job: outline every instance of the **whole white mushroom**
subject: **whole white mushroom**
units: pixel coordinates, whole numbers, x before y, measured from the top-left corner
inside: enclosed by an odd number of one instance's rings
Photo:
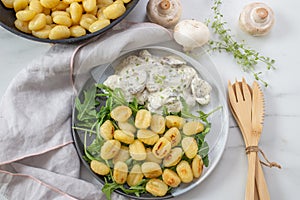
[[[147,15],[148,19],[152,22],[168,28],[172,27],[177,24],[180,19],[182,12],[182,8],[180,0],[149,0],[147,6]]]
[[[181,20],[174,28],[174,38],[177,43],[183,46],[185,52],[186,51],[190,51],[194,49],[202,46],[208,42],[210,37],[210,33],[208,27],[203,23],[199,21],[195,20]]]
[[[253,3],[251,3],[244,7],[244,8],[240,15],[239,20],[239,24],[241,29],[251,35],[256,36],[260,36],[265,35],[269,33],[274,23],[274,15],[273,11],[270,7],[263,3],[257,2]]]

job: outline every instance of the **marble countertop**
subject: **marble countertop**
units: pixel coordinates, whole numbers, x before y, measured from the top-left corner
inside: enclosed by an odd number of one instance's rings
[[[238,18],[243,6],[252,1],[248,0],[241,1],[235,0],[228,0],[223,3],[222,10],[224,17],[236,38],[240,40],[245,40],[248,45],[263,54],[276,60],[276,70],[269,71],[263,77],[270,84],[268,88],[263,88],[265,96],[265,117],[263,133],[259,145],[271,161],[275,161],[283,165],[281,170],[274,168],[264,168],[265,175],[269,188],[271,199],[277,200],[290,199],[296,199],[300,186],[300,156],[298,146],[300,139],[297,125],[300,121],[300,83],[299,78],[300,70],[299,66],[300,60],[298,49],[300,42],[299,9],[300,1],[259,1],[265,2],[273,8],[276,18],[276,22],[270,34],[264,37],[252,37],[242,32],[238,26]],[[178,200],[188,199],[192,200],[211,199],[217,200],[226,199],[238,200],[243,199],[246,182],[247,166],[247,160],[244,149],[244,142],[234,120],[230,114],[230,121],[229,136],[225,151],[222,158],[212,174],[200,185],[186,194],[176,198]],[[51,46],[50,44],[40,43],[16,36],[0,27],[0,95],[3,95],[10,82],[18,72],[35,58],[44,54]],[[225,87],[228,80],[240,79],[244,76],[250,84],[253,80],[252,75],[243,72],[230,55],[225,53],[213,53],[212,58],[223,79]],[[197,19],[203,21],[213,13],[210,9],[212,5],[211,1],[197,0],[182,1],[183,7],[183,14],[182,19]],[[126,20],[139,22],[145,20],[145,11],[146,1],[140,1],[138,5]]]

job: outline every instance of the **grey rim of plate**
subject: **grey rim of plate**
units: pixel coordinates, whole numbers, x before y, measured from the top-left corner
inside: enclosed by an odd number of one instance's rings
[[[209,164],[208,168],[205,167],[201,176],[201,177],[188,184],[181,184],[179,188],[174,188],[168,196],[158,198],[162,199],[171,198],[181,195],[194,188],[206,179],[212,172],[219,162],[224,151],[228,136],[229,119],[228,114],[227,103],[225,95],[225,89],[222,84],[222,80],[216,68],[208,54],[204,50],[200,50],[200,56],[193,56],[198,58],[193,58],[179,51],[167,47],[155,46],[148,46],[122,52],[120,56],[109,64],[100,65],[95,67],[91,72],[93,78],[96,82],[101,83],[110,75],[114,74],[114,66],[125,57],[129,55],[134,54],[142,50],[147,50],[152,54],[161,56],[173,54],[183,58],[190,66],[194,67],[200,76],[202,78],[210,83],[213,89],[210,104],[200,109],[206,112],[210,111],[219,106],[222,106],[222,109],[213,114],[209,119],[212,125],[211,131],[209,133],[206,137],[206,141],[208,142],[210,148],[209,151]],[[121,191],[115,191],[118,193],[131,198],[138,199],[157,199],[157,197],[148,197],[144,196],[138,197],[134,195],[130,195],[126,194]],[[92,172],[98,180],[97,175]],[[90,166],[84,165],[88,168]],[[99,182],[103,182],[103,180]]]

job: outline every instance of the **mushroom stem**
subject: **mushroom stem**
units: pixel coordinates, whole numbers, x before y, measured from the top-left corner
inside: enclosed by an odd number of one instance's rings
[[[159,4],[160,8],[164,10],[166,10],[170,8],[170,1],[168,0],[162,0]]]
[[[255,10],[256,14],[255,21],[258,22],[263,22],[267,19],[268,15],[268,11],[264,8],[258,8],[257,10],[256,8],[256,12]]]

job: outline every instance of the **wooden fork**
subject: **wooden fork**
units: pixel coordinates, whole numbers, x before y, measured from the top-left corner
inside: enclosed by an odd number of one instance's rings
[[[244,78],[242,82],[237,82],[233,85],[232,85],[229,80],[228,84],[228,88],[229,106],[231,111],[239,126],[243,136],[245,143],[246,146],[249,146],[249,138],[248,140],[249,135],[245,132],[251,133],[251,130],[249,130],[249,127],[251,127],[251,119],[249,120],[249,114],[246,118],[238,116],[236,112],[234,111],[237,109],[241,109],[241,106],[240,107],[235,104],[240,103],[239,105],[245,106],[245,102],[241,103],[241,101],[236,101],[238,100],[237,95],[240,95],[241,90],[238,88],[243,88],[243,100],[247,98],[250,103],[249,98],[252,92],[250,87],[246,82]],[[255,166],[256,166],[255,176],[255,180],[256,186],[254,189],[255,193],[254,194],[254,198],[255,200],[259,199],[264,200],[270,200],[270,196],[268,190],[268,189],[259,159],[257,157]],[[250,113],[250,119],[251,117],[251,110],[248,106],[247,108],[247,112]],[[248,122],[243,120],[247,119],[248,121]],[[237,90],[238,94],[235,94]],[[246,128],[244,127],[247,126]],[[248,157],[249,159],[249,154]]]
[[[251,126],[251,116],[252,100],[251,93],[247,84],[245,84],[244,78],[242,84],[236,81],[232,88],[232,91],[229,91],[229,99],[231,103],[233,109],[237,116],[239,117],[241,125],[243,126],[244,132],[248,141],[250,145],[254,145],[255,140],[251,136],[252,127]],[[254,200],[255,188],[255,165],[252,164],[255,163],[256,159],[256,154],[254,153],[250,153],[248,159],[248,171],[246,188],[245,195],[245,200]],[[229,83],[231,86],[230,82]]]

